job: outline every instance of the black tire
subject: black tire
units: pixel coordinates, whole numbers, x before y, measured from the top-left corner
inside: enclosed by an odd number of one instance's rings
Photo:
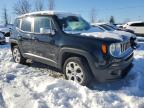
[[[78,57],[72,57],[68,58],[65,62],[63,67],[63,71],[65,75],[65,77],[67,80],[71,80],[74,81],[80,84],[80,85],[87,86],[87,84],[89,84],[92,78],[91,72],[87,62],[85,59]],[[79,82],[78,82],[78,78],[80,80],[77,75],[79,73],[77,69],[76,72],[74,68],[74,73],[78,73],[72,77],[76,77],[76,80],[77,81],[74,80],[75,78],[73,78],[70,76],[72,78],[67,78],[69,77],[68,74],[70,73],[68,69],[67,68],[69,67],[70,63],[76,63],[76,65],[80,66],[80,67],[82,70],[83,76],[82,74],[83,77],[82,78],[84,79]]]
[[[20,51],[18,46],[14,46],[12,49],[12,52],[13,58],[16,63],[23,64],[27,64],[26,61],[26,60],[22,55]],[[19,55],[19,61],[18,59],[17,57],[16,59],[15,51],[18,51]]]

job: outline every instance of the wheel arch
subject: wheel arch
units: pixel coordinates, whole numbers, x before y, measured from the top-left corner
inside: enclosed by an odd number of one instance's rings
[[[68,58],[73,57],[80,57],[87,61],[88,64],[88,66],[90,61],[89,60],[90,54],[87,52],[86,51],[74,48],[62,48],[60,51],[58,58],[58,68],[62,69],[65,62]]]
[[[11,50],[15,47],[13,46],[17,46],[19,44],[16,42],[12,42],[10,43],[11,49]]]

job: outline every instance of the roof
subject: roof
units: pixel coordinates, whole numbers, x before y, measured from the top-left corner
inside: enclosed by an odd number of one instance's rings
[[[35,12],[24,14],[16,18],[21,18],[26,16],[35,15],[68,15],[66,16],[71,15],[79,15],[77,14],[65,12],[61,12],[51,11],[38,11],[36,12]]]

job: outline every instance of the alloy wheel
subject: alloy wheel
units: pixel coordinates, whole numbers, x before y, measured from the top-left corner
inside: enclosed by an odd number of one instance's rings
[[[69,62],[66,66],[66,75],[68,80],[71,80],[76,82],[80,84],[83,82],[84,78],[83,70],[80,65],[74,62]]]
[[[16,63],[20,63],[20,58],[21,60],[19,49],[15,48],[13,50],[13,56]]]

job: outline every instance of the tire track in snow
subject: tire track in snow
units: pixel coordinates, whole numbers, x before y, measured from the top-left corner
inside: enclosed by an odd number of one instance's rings
[[[0,108],[6,108],[4,100],[1,92],[0,93]]]
[[[144,81],[143,79],[139,79],[138,77],[143,77],[144,75],[142,74],[143,70],[141,70],[142,66],[140,66],[140,64],[144,65],[143,64],[142,60],[135,62],[137,63],[134,68],[137,69],[132,72],[131,71],[129,78],[128,77],[125,83],[125,79],[122,80],[123,85],[119,85],[121,82],[115,82],[115,85],[111,84],[111,87],[108,91],[108,87],[104,87],[103,86],[101,90],[94,89],[94,91],[91,90],[87,88],[85,88],[74,83],[70,83],[67,81],[60,81],[62,80],[53,81],[56,79],[52,78],[51,80],[47,80],[46,75],[48,75],[49,74],[44,71],[50,72],[46,69],[40,69],[35,66],[28,67],[26,66],[16,64],[10,60],[11,58],[11,53],[7,52],[9,51],[9,47],[7,48],[2,49],[4,54],[0,56],[4,58],[0,58],[3,62],[4,63],[0,64],[4,66],[3,70],[4,76],[5,76],[11,73],[15,75],[16,77],[15,81],[8,80],[10,82],[6,88],[5,93],[10,94],[10,99],[14,96],[13,100],[9,100],[14,103],[18,102],[21,106],[22,105],[21,101],[21,97],[24,98],[26,103],[32,99],[35,102],[31,104],[37,106],[33,107],[30,108],[45,108],[54,106],[56,107],[61,105],[62,107],[71,108],[74,106],[80,108],[86,108],[88,107],[93,108],[98,107],[106,108],[110,108],[114,107],[119,108],[125,107],[126,108],[144,108],[144,95],[139,95],[139,92],[144,92],[137,85]],[[143,54],[144,54],[142,50],[136,52],[136,55],[140,57],[144,57]],[[113,90],[113,89],[117,84],[120,88]],[[2,95],[1,97],[1,101],[4,105],[4,102]],[[11,89],[13,89],[13,94],[12,96]],[[138,89],[138,91],[135,91],[134,88]],[[134,78],[130,77],[132,76],[136,76]],[[6,79],[9,79],[9,77],[6,77]],[[137,74],[137,70],[138,72],[140,74]],[[17,101],[18,97],[20,99]],[[6,100],[5,100],[6,103],[8,101]],[[6,69],[9,68],[10,66],[10,69]],[[126,84],[129,83],[131,84]],[[28,97],[30,98],[25,98]]]

